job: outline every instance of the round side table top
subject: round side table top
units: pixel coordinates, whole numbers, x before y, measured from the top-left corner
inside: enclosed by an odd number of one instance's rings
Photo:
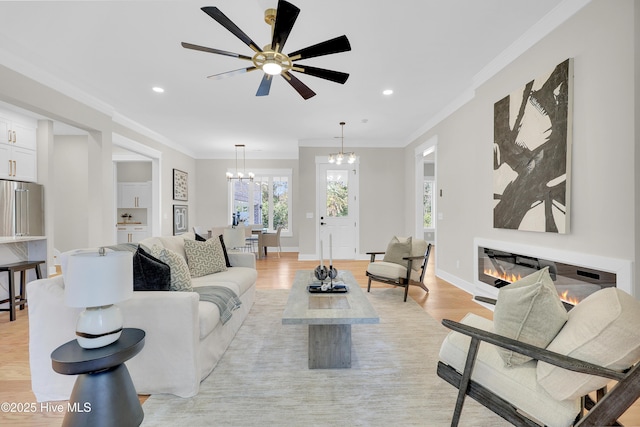
[[[75,339],[64,344],[53,351],[51,355],[53,370],[61,374],[72,375],[96,372],[114,367],[123,363],[140,352],[144,346],[145,331],[134,328],[124,328],[119,339],[113,343],[103,347],[92,349],[86,349],[81,347]]]

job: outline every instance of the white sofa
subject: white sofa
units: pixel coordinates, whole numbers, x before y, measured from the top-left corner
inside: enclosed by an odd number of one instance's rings
[[[211,285],[224,286],[234,290],[242,302],[227,323],[222,324],[218,307],[213,303],[200,301],[198,292],[146,291],[136,291],[131,299],[118,304],[123,313],[125,327],[140,328],[146,332],[144,349],[126,363],[138,394],[152,394],[169,393],[185,398],[198,394],[200,382],[210,374],[222,356],[246,317],[254,302],[257,274],[255,267],[255,256],[251,253],[228,252],[231,267],[225,271],[192,279],[192,287]],[[37,401],[65,400],[69,398],[76,376],[61,375],[53,371],[50,356],[52,351],[61,345],[75,338],[75,323],[80,309],[68,307],[64,304],[64,284],[62,276],[32,281],[27,285],[29,312],[29,349],[32,385]],[[172,250],[185,257],[184,239],[194,239],[192,232],[181,236],[153,237],[140,242],[145,246],[159,245]]]

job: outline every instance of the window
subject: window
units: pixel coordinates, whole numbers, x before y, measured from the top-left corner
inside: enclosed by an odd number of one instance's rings
[[[256,171],[253,182],[243,181],[232,181],[229,187],[231,202],[231,217],[235,223],[243,223],[247,225],[259,224],[270,231],[275,231],[278,226],[282,226],[282,234],[291,236],[291,208],[292,204],[291,195],[291,169],[278,170]]]
[[[429,177],[430,178],[425,177],[424,181],[423,192],[423,228],[428,229],[434,228],[433,214],[434,200],[434,182],[433,178]]]

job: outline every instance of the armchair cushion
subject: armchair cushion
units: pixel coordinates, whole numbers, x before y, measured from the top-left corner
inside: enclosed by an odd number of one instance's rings
[[[544,348],[550,343],[562,328],[568,317],[567,313],[558,295],[547,267],[500,289],[494,313],[494,329],[496,333],[516,340]],[[530,357],[501,348],[496,348],[507,367],[519,365],[532,359]]]
[[[606,367],[619,370],[627,369],[640,359],[640,301],[616,288],[605,288],[588,296],[569,312],[567,323],[549,345],[548,350]],[[538,362],[537,369],[538,382],[550,395],[559,400],[576,398],[607,385],[608,379],[565,370],[543,362]]]
[[[396,235],[391,240],[387,247],[383,260],[385,262],[398,264],[405,267],[405,275],[406,273],[406,268],[408,264],[407,260],[402,259],[411,255],[412,243],[412,239],[411,237],[399,239]]]
[[[395,263],[382,261],[378,261],[369,264],[367,268],[367,272],[375,276],[393,279],[402,278],[406,278],[407,270],[406,266]],[[412,269],[411,274],[411,279],[415,281],[420,281],[420,272]]]

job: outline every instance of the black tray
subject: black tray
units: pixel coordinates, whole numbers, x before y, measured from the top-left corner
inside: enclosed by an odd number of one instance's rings
[[[348,287],[344,284],[335,284],[333,287],[323,291],[320,284],[312,284],[307,286],[307,288],[310,293],[347,293],[348,291]]]

